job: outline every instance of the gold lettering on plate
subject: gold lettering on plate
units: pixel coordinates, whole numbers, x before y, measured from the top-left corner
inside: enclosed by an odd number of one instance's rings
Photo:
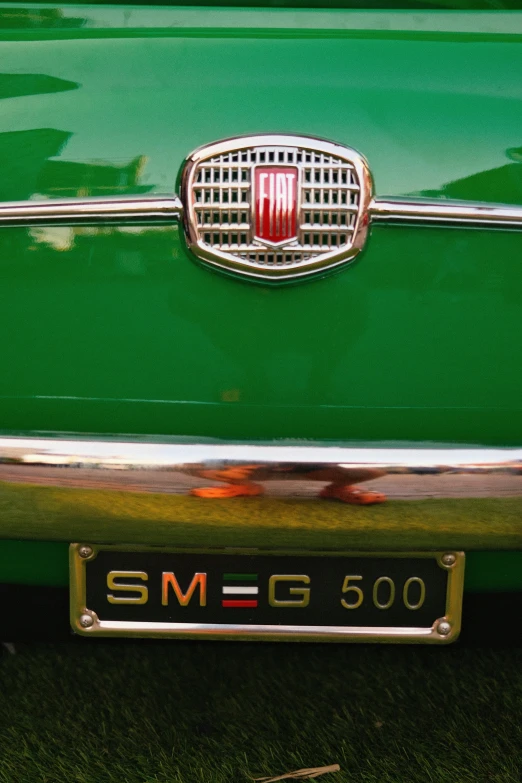
[[[396,590],[394,581],[390,577],[382,576],[375,581],[373,588],[373,602],[376,608],[383,610],[390,609],[394,602]],[[379,588],[381,584],[388,584],[388,600],[383,603],[379,601]],[[381,596],[384,594],[381,591]]]
[[[414,610],[421,608],[424,603],[426,594],[426,589],[424,581],[418,577],[411,577],[404,583],[403,594],[403,602],[407,609]],[[409,597],[409,589],[412,584],[418,584],[420,588],[420,595],[417,603],[410,602]]]
[[[116,596],[110,593],[107,594],[107,601],[111,604],[127,604],[142,605],[147,603],[148,599],[148,587],[140,584],[115,581],[121,579],[139,579],[143,581],[148,581],[148,574],[143,571],[110,571],[107,575],[107,585],[108,589],[126,593],[134,593],[138,595],[124,596]]]
[[[206,606],[207,574],[202,572],[195,573],[189,586],[185,594],[182,590],[173,572],[162,572],[162,605],[167,606],[169,602],[169,585],[173,588],[175,594],[180,606],[188,606],[197,588],[199,587],[199,606]]]
[[[342,592],[345,594],[349,593],[354,600],[349,602],[342,598],[341,603],[344,608],[351,609],[356,609],[361,605],[364,599],[364,595],[362,590],[359,586],[350,584],[351,581],[359,581],[364,578],[360,575],[349,575],[344,577],[342,588]]]
[[[272,575],[269,580],[269,587],[268,591],[269,597],[269,605],[273,607],[296,608],[303,608],[309,606],[310,596],[310,588],[304,587],[289,587],[288,593],[293,596],[302,596],[296,600],[280,600],[276,598],[276,588],[277,584],[282,582],[287,583],[296,582],[300,582],[305,585],[310,584],[310,577],[306,575]]]

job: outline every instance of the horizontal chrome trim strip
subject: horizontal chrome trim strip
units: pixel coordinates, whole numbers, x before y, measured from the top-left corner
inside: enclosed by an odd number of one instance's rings
[[[371,203],[369,209],[371,220],[380,223],[407,223],[421,226],[424,225],[500,228],[511,230],[522,230],[522,207],[505,205],[490,204],[479,202],[456,202],[441,200],[436,201],[396,199],[374,199]]]
[[[120,621],[100,621],[95,624],[93,631],[87,632],[79,627],[73,629],[81,635],[123,636],[144,638],[149,637],[168,636],[180,638],[186,637],[218,639],[252,640],[256,639],[289,641],[293,639],[304,641],[341,641],[382,642],[405,641],[411,643],[416,641],[446,643],[454,641],[456,636],[449,638],[440,637],[434,628],[392,628],[370,627],[332,626],[308,626],[304,627],[279,625],[266,625],[204,624],[177,623],[175,628],[169,623],[126,622]]]
[[[428,497],[474,497],[481,496],[480,487],[487,483],[490,496],[497,494],[495,483],[504,488],[499,494],[522,495],[522,448],[485,448],[458,446],[370,446],[327,444],[280,444],[125,440],[2,437],[0,441],[0,480],[27,483],[94,488],[120,488],[124,490],[131,485],[133,491],[175,494],[185,494],[195,486],[223,486],[228,484],[267,483],[267,493],[278,495],[276,484],[285,485],[294,481],[291,497],[311,498],[311,488],[334,481],[349,484],[379,480],[396,498],[425,497],[424,493],[410,489],[416,482],[429,485]]]
[[[177,195],[162,196],[116,197],[98,197],[69,199],[55,199],[0,203],[0,227],[19,226],[89,225],[125,225],[162,224],[180,221],[183,215],[183,204]],[[374,198],[370,203],[369,214],[373,222],[394,224],[403,223],[421,226],[428,225],[497,228],[512,230],[522,230],[522,207],[474,202],[453,202],[449,200],[419,200]]]
[[[330,550],[349,549],[407,550],[440,549],[522,549],[522,448],[485,448],[426,444],[384,445],[305,443],[233,443],[150,438],[112,439],[72,436],[51,437],[0,437],[0,538],[29,539],[189,547],[204,542],[205,546]],[[380,505],[357,505],[363,499]]]
[[[180,199],[174,195],[169,196],[101,197],[68,199],[51,199],[42,201],[0,202],[0,227],[19,226],[90,225],[104,225],[158,223],[167,223],[181,219],[183,209]]]

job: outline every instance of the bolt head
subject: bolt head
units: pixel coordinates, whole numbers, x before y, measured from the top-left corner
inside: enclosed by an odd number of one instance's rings
[[[94,621],[92,617],[88,614],[84,614],[80,616],[79,620],[79,624],[84,628],[91,628],[94,623]]]
[[[87,545],[82,545],[78,550],[79,556],[85,559],[88,558],[93,554],[93,548]]]
[[[454,565],[456,561],[456,557],[454,554],[450,553],[445,553],[447,554],[442,555],[441,560],[442,564],[449,567]]]
[[[444,620],[443,620],[438,623],[437,628],[438,629],[436,629],[439,635],[445,636],[449,635],[452,629],[452,627],[450,623]]]

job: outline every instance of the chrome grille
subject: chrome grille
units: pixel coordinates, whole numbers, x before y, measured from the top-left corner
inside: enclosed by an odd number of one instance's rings
[[[301,146],[277,145],[257,145],[198,160],[194,174],[191,197],[194,209],[195,225],[198,243],[212,251],[223,253],[257,267],[278,266],[293,267],[324,255],[346,250],[351,247],[359,213],[361,184],[355,167],[343,158]],[[253,165],[293,165],[299,169],[298,224],[297,238],[276,249],[271,248],[254,238],[254,222],[252,198]]]

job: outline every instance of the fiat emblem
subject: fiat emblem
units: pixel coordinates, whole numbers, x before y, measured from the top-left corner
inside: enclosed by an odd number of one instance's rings
[[[297,199],[298,169],[294,167],[276,167],[256,166],[254,170],[253,185],[254,221],[254,240],[268,247],[274,247],[283,246],[297,240]]]

